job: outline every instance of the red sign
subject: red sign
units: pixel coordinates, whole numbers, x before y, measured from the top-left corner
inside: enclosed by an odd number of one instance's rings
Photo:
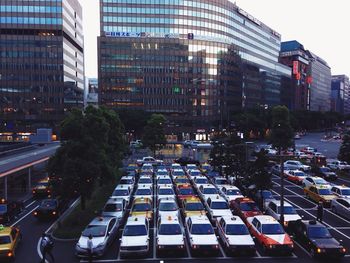
[[[299,71],[299,62],[297,61],[293,61],[293,74],[297,74]]]
[[[313,81],[312,76],[308,76],[306,80],[307,84],[311,84]]]
[[[298,71],[296,74],[296,79],[299,80],[301,79],[301,75]]]

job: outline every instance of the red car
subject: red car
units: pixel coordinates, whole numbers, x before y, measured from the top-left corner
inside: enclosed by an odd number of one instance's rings
[[[194,189],[191,185],[192,184],[180,184],[182,185],[178,185],[175,189],[177,197],[179,201],[179,204],[181,204],[183,203],[182,200],[189,199],[193,197],[198,197]]]
[[[248,198],[238,198],[236,199],[231,201],[230,203],[230,207],[234,212],[236,214],[241,217],[241,219],[245,222],[247,222],[247,218],[250,217],[252,217],[258,215],[262,215],[262,213],[255,202],[252,199]]]
[[[288,180],[297,184],[302,184],[302,182],[307,176],[303,171],[297,170],[286,170],[284,174],[287,180]]]

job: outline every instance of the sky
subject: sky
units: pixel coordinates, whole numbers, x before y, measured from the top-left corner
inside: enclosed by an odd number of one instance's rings
[[[350,22],[350,0],[334,0],[330,1],[322,0],[295,0],[291,1],[283,0],[236,0],[236,4],[262,22],[282,35],[282,41],[292,40],[296,40],[303,44],[305,49],[309,50],[325,60],[331,68],[332,75],[343,74],[350,76],[350,34],[349,30]],[[84,18],[85,56],[85,73],[87,77],[97,77],[97,37],[99,34],[99,0],[80,0],[83,6]]]

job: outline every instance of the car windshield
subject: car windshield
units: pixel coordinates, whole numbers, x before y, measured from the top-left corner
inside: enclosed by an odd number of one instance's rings
[[[259,211],[259,209],[255,203],[251,202],[244,202],[246,203],[241,203],[240,205],[240,209],[243,211]]]
[[[153,181],[149,178],[140,178],[139,180],[139,184],[151,184],[152,182]]]
[[[203,235],[214,234],[214,231],[211,225],[212,224],[193,224],[192,227],[191,232],[192,234]]]
[[[45,199],[47,200],[43,200],[40,205],[42,207],[52,207],[56,206],[57,202],[56,204],[56,200],[52,199]]]
[[[37,183],[36,187],[47,187],[48,186],[48,182],[41,182]]]
[[[92,237],[101,237],[105,236],[106,230],[106,226],[98,225],[90,225],[83,231],[82,235],[86,237],[92,235]]]
[[[180,188],[179,191],[180,195],[193,195],[194,193],[193,189],[191,188]]]
[[[164,176],[168,175],[168,172],[166,171],[158,171],[157,174],[157,176]]]
[[[138,204],[134,204],[133,209],[134,212],[143,211],[151,211],[152,209],[151,204],[147,203],[140,203]]]
[[[110,203],[112,204],[106,204],[104,208],[104,212],[111,212],[122,211],[122,204],[114,204]]]
[[[159,228],[159,234],[162,235],[176,235],[181,234],[181,228],[179,224],[161,224]]]
[[[198,171],[192,171],[190,172],[191,176],[198,176],[202,174]]]
[[[328,184],[325,180],[321,179],[316,179],[315,182],[317,185],[327,185]]]
[[[147,235],[147,231],[146,226],[142,225],[127,225],[124,230],[123,235],[124,236],[145,236]]]
[[[158,184],[172,184],[171,179],[159,179],[158,182]]]
[[[159,189],[158,194],[159,195],[174,195],[174,193],[173,189]]]
[[[135,194],[138,195],[151,195],[152,194],[150,189],[138,189]]]
[[[277,235],[284,234],[285,232],[283,228],[280,224],[263,224],[262,227],[262,233],[266,235]]]
[[[228,184],[227,180],[225,179],[219,179],[215,180],[216,184],[222,185],[227,184]]]
[[[128,196],[129,194],[128,190],[114,190],[113,194],[111,195],[116,196]]]
[[[121,179],[119,183],[122,184],[133,184],[133,181],[130,179]]]
[[[321,170],[319,171],[324,172],[331,172],[330,168],[326,167],[323,167],[319,169]]]
[[[197,179],[195,180],[196,184],[207,184],[208,182],[208,180],[204,178],[200,178],[202,179]]]
[[[10,236],[0,236],[0,245],[10,244],[11,243],[11,239]]]
[[[204,188],[202,192],[204,193],[202,194],[217,194],[218,193],[217,189],[213,188]]]
[[[223,202],[212,202],[211,207],[213,209],[229,209],[228,204],[226,202],[222,201]]]
[[[232,224],[230,224],[226,226],[226,234],[229,235],[249,235],[249,232],[247,228],[244,224],[236,224],[238,225]]]
[[[177,178],[176,181],[176,183],[189,183],[189,180],[186,178]]]
[[[6,213],[7,211],[7,205],[5,204],[1,204],[0,207],[0,215],[2,213]]]
[[[309,238],[317,239],[328,238],[332,238],[332,237],[330,233],[326,227],[322,226],[313,226],[308,228],[308,234]]]
[[[284,214],[290,215],[297,214],[294,208],[295,207],[289,206],[284,206],[284,210],[283,208]],[[280,215],[281,211],[281,207],[278,207],[278,212]]]
[[[233,195],[231,196],[236,195],[242,195],[240,191],[241,190],[235,190],[231,189],[233,190],[227,190],[226,193],[228,195]]]
[[[349,194],[350,196],[350,189],[343,189],[342,191],[341,189],[341,194],[344,195],[348,196]]]
[[[181,176],[185,175],[185,173],[181,171],[180,171],[173,172],[173,175],[176,176]]]
[[[199,211],[204,210],[204,207],[202,203],[198,202],[194,203],[187,203],[185,209],[185,210],[190,211]]]
[[[330,189],[326,189],[328,188],[324,189],[319,189],[319,194],[322,195],[332,195],[332,191],[331,193]]]
[[[160,202],[159,206],[159,210],[162,211],[176,211],[178,208],[176,204],[177,203],[171,202]]]
[[[301,177],[305,177],[305,174],[302,172],[294,172],[294,176]]]

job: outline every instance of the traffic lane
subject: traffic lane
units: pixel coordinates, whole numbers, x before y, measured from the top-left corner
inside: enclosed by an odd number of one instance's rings
[[[75,256],[75,249],[76,241],[58,241],[54,240],[54,244],[53,253],[55,260],[55,262],[62,262],[76,263],[80,262],[80,259]]]

